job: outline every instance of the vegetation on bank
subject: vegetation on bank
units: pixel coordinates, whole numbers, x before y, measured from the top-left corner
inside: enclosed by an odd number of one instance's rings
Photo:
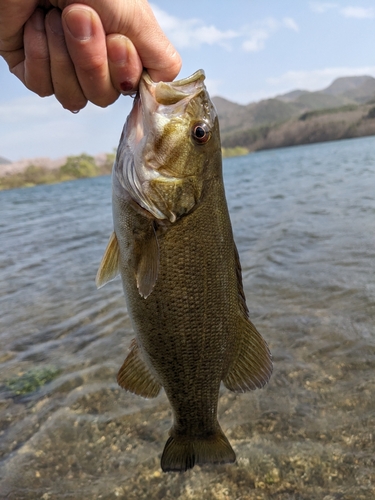
[[[237,146],[236,147],[222,148],[222,154],[223,158],[239,156],[247,155],[249,153],[249,149],[245,147]]]
[[[71,156],[67,158],[66,163],[57,169],[48,169],[40,166],[30,165],[22,172],[16,174],[0,177],[0,190],[24,187],[32,187],[36,185],[60,183],[66,181],[84,178],[93,177],[110,174],[116,153],[111,153],[106,155],[105,161],[102,164],[98,165],[93,157],[86,154],[82,154],[78,156]]]
[[[77,179],[95,177],[103,175],[110,175],[112,168],[116,153],[106,154],[105,162],[99,165],[96,163],[95,158],[86,154],[82,154],[78,156],[72,156],[68,157],[66,163],[57,169],[48,169],[40,166],[30,165],[22,172],[16,174],[0,177],[0,190],[24,187],[31,187],[43,184],[52,184]],[[223,157],[231,157],[249,154],[248,148],[240,147],[226,148],[222,148]]]
[[[302,121],[303,121],[316,117],[324,115],[340,113],[339,112],[353,111],[357,110],[359,106],[355,104],[349,104],[347,105],[346,105],[334,108],[317,109],[317,110],[308,111],[300,115],[298,119]]]

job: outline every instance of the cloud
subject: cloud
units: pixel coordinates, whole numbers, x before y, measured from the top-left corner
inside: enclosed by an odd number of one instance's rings
[[[177,49],[190,48],[194,48],[203,44],[220,46],[226,49],[232,49],[232,42],[236,39],[242,41],[242,49],[248,52],[257,52],[264,49],[266,40],[280,28],[286,28],[298,32],[299,28],[294,19],[289,17],[284,17],[281,21],[271,18],[256,22],[250,26],[244,26],[236,30],[232,29],[222,30],[213,25],[209,25],[199,18],[191,18],[189,19],[181,18],[171,15],[154,4],[151,4],[154,14],[160,25]]]
[[[324,2],[310,2],[310,7],[313,12],[320,13],[324,13],[328,11],[329,10],[334,9],[338,7],[338,4],[334,3]]]
[[[356,6],[348,6],[340,8],[340,5],[336,3],[324,2],[316,2],[314,1],[309,3],[311,11],[318,13],[324,13],[330,10],[335,9],[338,13],[347,18],[362,19],[371,19],[375,18],[375,9],[371,7],[368,8]]]
[[[245,51],[250,52],[257,52],[265,48],[265,42],[271,35],[273,31],[262,28],[257,28],[252,30],[251,29],[250,37],[242,43],[242,47]]]
[[[253,24],[251,28],[248,30],[247,39],[243,42],[242,47],[246,52],[257,52],[264,49],[266,40],[270,38],[277,31],[282,28],[286,28],[298,32],[299,28],[293,18],[286,17],[281,21],[271,18],[266,19]]]
[[[335,67],[320,69],[309,71],[289,71],[278,77],[269,78],[266,80],[267,84],[277,89],[275,90],[280,93],[296,89],[300,89],[314,91],[322,89],[331,84],[334,79],[345,76],[375,75],[375,66],[367,66],[365,67]]]
[[[282,22],[285,27],[290,29],[296,32],[299,32],[299,27],[292,17],[291,18],[287,17],[289,18],[284,18]]]
[[[110,152],[117,144],[124,123],[132,102],[130,98],[120,97],[116,103],[104,109],[89,104],[77,114],[73,114],[66,110],[52,97],[42,99],[31,92],[28,96],[14,99],[0,103],[0,155],[15,161],[21,158],[28,158],[45,156],[56,158],[69,154],[79,154],[85,151],[94,154],[102,152]]]
[[[352,6],[347,6],[347,7],[340,9],[340,13],[345,17],[347,18],[364,19],[370,19],[375,18],[375,9],[373,8],[367,8]]]
[[[205,84],[207,88],[210,95],[211,96],[219,95],[220,93],[220,89],[222,85],[223,81],[219,79],[206,78],[205,80]]]
[[[29,119],[37,120],[41,120],[60,112],[62,106],[52,97],[41,99],[33,95],[23,97],[13,100],[4,102],[0,104],[1,125],[15,123],[25,120],[26,124]]]
[[[230,48],[229,41],[240,36],[240,33],[233,30],[227,30],[223,31],[212,25],[207,25],[201,20],[196,18],[182,19],[171,15],[161,9],[156,4],[151,4],[152,9],[160,25],[172,42],[177,48],[196,47],[202,44],[212,45],[216,44],[228,49]]]

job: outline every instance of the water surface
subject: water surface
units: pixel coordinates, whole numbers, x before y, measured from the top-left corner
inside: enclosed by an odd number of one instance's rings
[[[242,264],[245,290],[252,320],[270,344],[276,368],[270,383],[264,390],[236,395],[222,388],[219,406],[220,421],[239,457],[235,466],[198,467],[182,475],[160,473],[159,460],[172,418],[165,394],[151,402],[125,392],[116,386],[116,373],[126,355],[132,333],[119,279],[97,292],[93,279],[112,228],[109,176],[54,185],[0,192],[0,312],[0,489],[8,499],[112,498],[209,499],[375,499],[375,446],[373,441],[375,408],[375,223],[375,137],[266,151],[224,161],[227,198]]]

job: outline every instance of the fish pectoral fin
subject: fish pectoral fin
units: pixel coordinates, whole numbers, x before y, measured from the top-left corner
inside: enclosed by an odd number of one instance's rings
[[[159,267],[159,247],[154,226],[152,225],[148,234],[142,240],[138,240],[136,247],[137,248],[136,252],[138,256],[136,268],[136,280],[139,293],[145,299],[150,295],[155,285],[157,279]]]
[[[151,372],[142,357],[140,349],[135,339],[133,339],[130,347],[130,351],[118,373],[117,378],[117,382],[123,389],[146,398],[156,398],[162,387],[160,383]]]
[[[239,347],[237,355],[233,361],[226,376],[223,379],[224,385],[230,390],[234,392],[244,392],[258,388],[262,388],[269,380],[271,376],[273,367],[271,354],[266,343],[255,327],[247,317],[242,316],[240,323],[241,332],[239,338]]]
[[[105,251],[98,270],[96,277],[96,284],[97,288],[100,288],[109,282],[116,278],[119,273],[119,247],[116,235],[113,230]]]

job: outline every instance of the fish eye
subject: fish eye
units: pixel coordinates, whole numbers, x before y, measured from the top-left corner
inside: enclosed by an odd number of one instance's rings
[[[211,131],[206,123],[202,122],[203,123],[198,123],[193,126],[192,131],[192,136],[195,141],[199,144],[203,144],[207,143],[211,136]]]

